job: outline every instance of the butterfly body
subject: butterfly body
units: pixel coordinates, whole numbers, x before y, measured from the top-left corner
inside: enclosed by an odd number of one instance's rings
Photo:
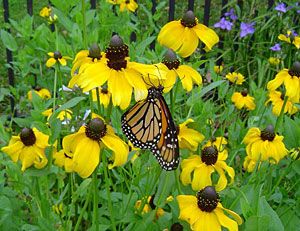
[[[174,124],[171,114],[165,101],[162,95],[163,87],[159,86],[160,87],[150,87],[148,90],[148,95],[146,99],[138,102],[122,116],[122,128],[123,132],[132,143],[135,146],[142,149],[150,149],[164,170],[173,170],[177,168],[179,163],[179,152],[178,141],[175,122]]]

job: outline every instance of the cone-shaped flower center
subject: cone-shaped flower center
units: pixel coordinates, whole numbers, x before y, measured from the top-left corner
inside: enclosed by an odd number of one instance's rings
[[[198,192],[196,198],[197,196],[197,204],[199,208],[203,211],[207,212],[211,212],[216,208],[219,201],[219,196],[216,192],[214,187],[210,186],[208,186]]]
[[[206,147],[202,150],[201,157],[202,162],[203,162],[207,165],[212,165],[216,163],[218,158],[218,151],[215,145],[207,147]]]
[[[54,54],[54,59],[56,59],[57,60],[62,58],[62,56],[60,52],[59,51],[55,51]]]
[[[102,94],[108,94],[108,89],[106,88],[102,88],[101,91]]]
[[[108,67],[116,70],[120,70],[123,68],[125,69],[127,65],[127,60],[126,62],[125,58],[128,57],[129,52],[128,47],[125,43],[124,45],[122,38],[118,35],[113,35],[111,39],[110,44],[106,49],[106,57],[108,58],[108,62],[107,63]]]
[[[172,224],[170,231],[183,231],[183,227],[180,223],[176,222],[177,223]]]
[[[264,142],[266,140],[270,141],[273,141],[275,137],[275,134],[273,125],[268,125],[265,130],[261,131],[261,138]]]
[[[195,16],[193,11],[190,10],[186,12],[181,20],[181,23],[183,26],[191,28],[197,25],[197,20]]]
[[[85,132],[86,136],[93,140],[98,141],[106,134],[107,130],[106,126],[103,120],[99,118],[93,118],[86,126],[86,128]]]
[[[156,209],[156,205],[154,204],[154,200],[155,194],[153,194],[150,199],[149,204],[152,210],[155,210]]]
[[[294,62],[293,66],[289,69],[288,74],[289,72],[289,75],[293,76],[297,76],[299,79],[300,75],[300,62],[296,61],[297,62]]]
[[[248,93],[247,89],[243,89],[245,90],[241,91],[241,95],[244,97],[246,97]]]
[[[180,63],[180,62],[177,58],[176,54],[173,50],[169,49],[168,49],[165,54],[162,62],[164,64],[168,67],[169,70],[176,69],[179,67]]]
[[[28,128],[23,128],[20,135],[20,138],[22,142],[25,146],[30,146],[34,144],[35,144],[36,140],[36,137],[32,129]]]
[[[101,52],[99,47],[98,44],[94,43],[90,46],[89,51],[89,55],[87,56],[93,59],[98,59],[98,61],[101,57]]]

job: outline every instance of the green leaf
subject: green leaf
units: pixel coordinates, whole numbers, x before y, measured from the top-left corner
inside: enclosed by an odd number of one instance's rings
[[[54,143],[58,138],[60,136],[61,126],[61,121],[59,119],[55,118],[52,121],[51,119],[50,125],[51,131],[51,135],[49,140],[50,144],[54,144]]]
[[[288,148],[292,148],[299,147],[300,145],[300,128],[299,121],[293,120],[286,116],[285,117],[284,125],[285,131],[285,136],[284,141],[286,144]]]
[[[3,43],[6,48],[12,51],[16,51],[18,48],[17,44],[14,38],[11,34],[6,31],[2,29],[1,32],[1,39]]]
[[[250,218],[246,220],[245,225],[245,231],[257,231],[270,230],[268,229],[270,221],[270,220],[268,216],[251,216]]]
[[[292,168],[296,171],[299,176],[300,174],[300,159],[299,159],[295,161],[294,161],[292,165]]]

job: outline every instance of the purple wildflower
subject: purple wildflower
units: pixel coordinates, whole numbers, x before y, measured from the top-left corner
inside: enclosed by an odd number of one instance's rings
[[[240,34],[240,38],[242,38],[249,34],[253,34],[255,31],[255,27],[254,29],[255,22],[251,23],[246,23],[242,22],[240,26],[240,30],[241,30]]]
[[[232,29],[233,23],[229,21],[228,21],[223,17],[222,17],[219,22],[215,23],[214,26],[216,28],[221,28],[222,30],[226,30],[230,31]]]
[[[274,46],[270,47],[270,50],[275,51],[280,51],[281,49],[281,47],[279,43],[276,43]]]
[[[225,13],[224,16],[229,17],[230,17],[230,19],[234,21],[237,20],[238,17],[237,16],[235,13],[234,9],[232,8],[231,7],[230,11]]]
[[[276,5],[275,10],[279,11],[280,12],[286,13],[288,9],[286,7],[285,3],[280,3]]]

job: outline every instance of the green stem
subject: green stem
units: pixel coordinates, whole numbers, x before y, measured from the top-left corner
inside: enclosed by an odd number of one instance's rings
[[[92,224],[95,225],[96,230],[99,230],[98,213],[98,187],[97,182],[98,184],[97,177],[97,167],[93,174],[92,178],[93,182],[94,190],[93,197],[94,195],[93,201],[94,199],[93,204],[93,220]]]
[[[90,90],[89,93],[89,99],[90,103],[91,115],[90,115],[92,119],[92,115],[94,112],[93,103],[92,90]]]
[[[174,172],[174,174],[176,185],[179,195],[183,194],[181,188],[179,178],[180,177],[179,174],[179,169],[177,168]]]
[[[83,26],[82,30],[83,28],[83,43],[85,50],[87,47],[87,39],[86,34],[87,36],[86,29],[86,17],[85,4],[85,0],[83,0],[81,1],[82,5],[82,14]]]
[[[56,109],[56,100],[57,86],[58,70],[58,65],[60,64],[56,64],[55,67],[54,79],[53,92],[53,109],[52,113],[54,114]]]
[[[283,119],[284,111],[286,104],[288,100],[288,96],[285,96],[284,98],[284,102],[280,112],[280,114],[276,121],[276,124],[274,129],[275,135],[277,131],[279,126],[281,125]]]
[[[99,87],[97,87],[96,90],[97,100],[98,114],[100,115],[101,110],[100,99],[100,94]]]
[[[110,188],[109,190],[110,184],[108,174],[107,167],[108,169],[108,165],[106,160],[106,156],[102,153],[102,160],[104,171],[105,184],[107,195],[108,204],[108,208],[110,213],[110,217],[112,226],[112,230],[115,231],[117,230],[116,227],[113,213],[112,200],[111,202]]]
[[[110,116],[112,111],[112,102],[110,102],[107,108],[107,111],[105,120],[108,124],[110,120]]]
[[[79,227],[80,224],[85,211],[86,211],[86,210],[88,206],[90,201],[90,197],[92,192],[92,186],[90,186],[89,189],[89,191],[84,205],[81,211],[80,210],[80,214],[75,226],[74,231],[76,231],[80,228]]]
[[[56,51],[59,51],[59,47],[58,36],[58,29],[56,25],[56,23],[54,23],[55,29],[55,37],[56,35],[55,39]]]

